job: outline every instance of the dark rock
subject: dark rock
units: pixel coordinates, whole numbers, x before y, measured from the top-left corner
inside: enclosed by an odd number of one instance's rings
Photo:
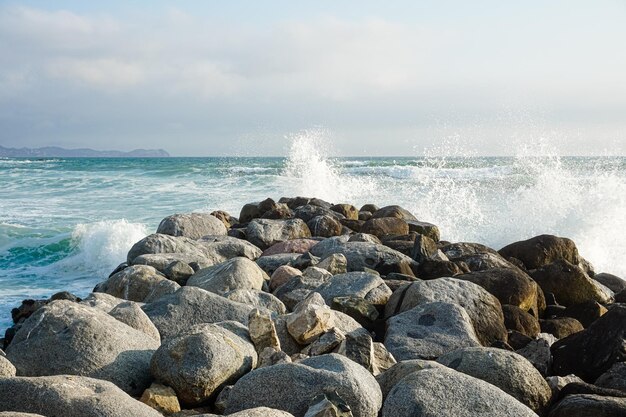
[[[474,255],[487,254],[498,255],[498,252],[493,249],[486,246],[478,243],[462,242],[456,243],[449,243],[441,246],[440,248],[445,255],[451,260],[461,260],[466,257]]]
[[[358,220],[365,221],[366,221],[372,218],[372,213],[368,211],[360,211],[358,216]]]
[[[261,257],[256,260],[257,265],[265,272],[269,275],[271,275],[281,266],[285,265],[292,266],[295,261],[301,257],[301,254],[295,253],[284,253],[280,254],[265,256]]]
[[[606,273],[600,273],[593,276],[593,279],[599,282],[603,285],[612,290],[616,294],[622,291],[626,290],[626,280],[614,275]]]
[[[415,240],[410,255],[416,262],[421,263],[426,260],[432,258],[438,251],[435,241],[427,236],[422,235],[418,235]]]
[[[330,306],[335,310],[340,311],[355,319],[360,324],[366,328],[371,327],[380,314],[373,304],[363,298],[355,296],[344,296],[342,297],[334,297]]]
[[[272,219],[288,219],[293,217],[293,211],[285,204],[279,203],[267,211],[262,214],[261,218]]]
[[[315,217],[324,215],[329,216],[337,220],[343,219],[343,215],[329,209],[314,205],[310,204],[308,205],[300,206],[294,210],[294,217],[303,220],[306,224]]]
[[[412,251],[414,246],[413,242],[402,240],[385,240],[383,243],[384,245],[405,255],[411,256]]]
[[[391,205],[382,208],[373,212],[373,218],[386,218],[393,217],[401,219],[406,221],[410,220],[417,221],[417,219],[407,210],[397,205]]]
[[[561,400],[571,395],[588,394],[609,397],[617,397],[626,398],[626,393],[619,390],[612,389],[598,386],[588,383],[577,381],[566,384],[559,392],[559,394],[556,400]]]
[[[469,272],[468,267],[462,268],[456,263],[449,261],[433,259],[425,259],[419,264],[415,270],[416,275],[421,279],[428,280],[444,277],[448,277],[460,275]]]
[[[239,221],[239,220],[231,215],[225,211],[221,210],[217,210],[212,212],[209,214],[215,217],[221,221],[227,229],[229,229],[234,225],[240,222]]]
[[[616,305],[586,329],[556,342],[552,347],[552,352],[554,357],[553,368],[556,375],[567,375],[573,373],[579,376],[585,381],[592,382],[611,367],[614,363],[626,361],[626,352],[624,348],[626,337],[626,305]]]
[[[622,417],[626,416],[626,398],[605,397],[596,395],[583,394],[581,395],[572,395],[567,397],[551,409],[550,417]]]
[[[357,233],[360,233],[363,225],[366,222],[362,220],[357,220],[341,219],[340,222],[343,226]]]
[[[332,211],[339,213],[347,219],[358,220],[359,215],[359,211],[353,205],[347,204],[337,204],[330,207]]]
[[[435,242],[439,242],[440,238],[440,233],[439,228],[435,225],[427,222],[423,222],[415,220],[409,220],[405,219],[409,227],[409,231],[418,233],[418,234],[426,236],[430,238]]]
[[[23,320],[27,319],[29,317],[36,311],[47,304],[50,300],[40,300],[26,299],[28,300],[23,300],[20,306],[11,310],[12,321],[16,324]]]
[[[510,257],[520,259],[528,270],[540,268],[559,260],[563,260],[577,266],[581,261],[577,248],[572,240],[551,235],[540,235],[524,241],[519,241],[506,246],[498,252],[506,259]]]
[[[572,305],[568,307],[562,312],[562,316],[569,317],[576,319],[586,328],[608,311],[605,307],[595,301],[589,301],[584,303]]]
[[[513,350],[518,350],[523,348],[529,344],[533,339],[530,337],[520,332],[513,330],[509,330],[507,344],[513,348]]]
[[[517,306],[503,304],[502,307],[504,318],[504,322],[507,329],[516,331],[530,338],[535,338],[540,331],[540,325],[537,319],[527,312]]]
[[[617,362],[615,364],[599,377],[596,380],[594,384],[601,387],[620,391],[626,394],[626,362]]]
[[[332,216],[326,215],[322,215],[311,218],[307,223],[308,228],[311,232],[312,236],[324,237],[328,237],[337,236],[341,235],[342,230],[342,226],[340,222]]]
[[[279,203],[282,203],[287,204],[288,207],[292,209],[296,209],[298,207],[306,205],[311,201],[311,199],[306,197],[297,197],[291,198],[283,197],[279,199]]]
[[[366,211],[372,213],[373,213],[379,210],[379,208],[377,205],[373,204],[364,204],[359,210],[359,212]]]
[[[545,333],[549,333],[555,336],[556,338],[561,339],[578,332],[584,329],[583,325],[577,320],[573,318],[569,317],[562,317],[564,318],[559,318],[543,320],[540,320],[541,331]]]
[[[405,235],[409,233],[408,224],[403,219],[394,217],[388,217],[378,218],[373,216],[370,220],[366,221],[361,228],[360,232],[374,235],[380,238],[393,235]]]

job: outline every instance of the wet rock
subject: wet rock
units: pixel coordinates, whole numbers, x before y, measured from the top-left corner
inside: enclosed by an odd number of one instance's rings
[[[244,224],[249,222],[254,219],[259,218],[266,212],[276,208],[276,202],[270,198],[268,198],[260,202],[246,203],[242,208],[240,212],[239,219],[240,223]]]
[[[145,390],[140,399],[141,402],[164,414],[172,414],[182,411],[177,397],[175,391],[171,388],[154,382],[150,387]]]
[[[187,282],[187,286],[197,287],[218,294],[223,295],[231,291],[239,289],[246,289],[261,290],[265,279],[265,275],[262,269],[254,262],[244,257],[236,257],[222,263],[206,268],[200,270],[190,277]]]
[[[578,320],[568,317],[564,317],[562,318],[551,319],[545,320],[540,320],[541,332],[553,334],[557,339],[561,339],[578,332],[584,329],[582,325]]]
[[[608,310],[603,306],[595,301],[588,301],[584,303],[572,305],[566,308],[562,313],[563,316],[573,318],[580,322],[585,328],[592,324],[596,320],[606,313]]]
[[[387,218],[392,217],[402,219],[406,221],[410,220],[417,221],[417,219],[407,210],[397,205],[389,205],[391,206],[386,206],[377,210],[373,214],[372,218]]]
[[[610,368],[605,372],[597,378],[594,384],[600,387],[618,390],[626,393],[626,362],[617,362]]]
[[[262,249],[266,249],[277,243],[293,239],[311,237],[311,233],[305,222],[299,219],[280,220],[262,219],[255,219],[250,222],[246,229],[247,240]]]
[[[386,317],[409,310],[421,304],[437,301],[452,303],[456,304],[464,308],[471,319],[478,340],[485,346],[490,346],[493,342],[506,340],[507,334],[504,324],[504,319],[501,306],[498,300],[481,287],[471,282],[452,278],[439,278],[434,280],[413,282],[404,290],[393,294],[385,308]]]
[[[409,374],[399,381],[389,393],[385,401],[382,412],[382,417],[409,417],[418,415],[424,417],[473,417],[477,416],[492,417],[512,416],[523,417],[536,417],[535,413],[512,397],[490,384],[481,380],[447,368],[442,367],[423,370]]]
[[[592,416],[596,417],[607,416],[611,416],[620,417],[626,415],[626,398],[607,397],[596,395],[583,394],[581,395],[572,395],[567,397],[553,407],[549,417],[585,417]]]
[[[52,302],[40,309],[28,319],[24,323],[7,350],[7,357],[17,369],[18,374],[23,376],[76,375],[98,378],[112,382],[131,395],[140,395],[150,383],[149,364],[151,355],[159,347],[159,342],[117,320],[100,310],[76,303],[62,300]]]
[[[416,275],[421,279],[428,280],[445,277],[450,277],[460,275],[469,272],[469,268],[462,264],[460,265],[454,262],[436,259],[424,259],[415,270]]]
[[[180,401],[187,406],[198,406],[207,400],[223,386],[233,382],[256,366],[257,354],[248,336],[247,329],[239,323],[233,322],[224,322],[215,324],[202,324],[194,326],[178,336],[166,340],[153,355],[151,362],[151,371],[154,377],[159,381],[174,389]]]
[[[227,229],[223,222],[214,216],[207,213],[190,213],[188,214],[174,214],[163,219],[158,226],[157,233],[175,236],[182,236],[194,239],[198,239],[207,235],[226,235]]]
[[[328,215],[322,215],[311,218],[306,224],[311,232],[311,236],[322,237],[327,237],[338,236],[342,234],[342,225],[335,217]]]
[[[520,308],[519,307],[505,304],[502,307],[504,318],[505,327],[509,330],[513,330],[518,332],[531,338],[535,338],[541,331],[539,321],[533,316]]]
[[[0,379],[0,403],[3,410],[30,413],[42,413],[47,416],[79,417],[94,416],[121,417],[162,417],[160,413],[148,406],[134,399],[110,382],[86,377],[66,375],[57,376],[31,377],[23,377]]]
[[[542,376],[528,360],[516,353],[494,348],[478,347],[474,348],[463,348],[447,354],[439,358],[438,362],[451,368],[494,385],[524,404],[540,415],[545,413],[551,398],[551,389]]]
[[[551,235],[540,235],[527,240],[515,242],[502,248],[499,252],[505,259],[512,257],[518,259],[523,263],[527,270],[537,269],[557,261],[565,261],[576,266],[581,260],[574,242],[568,238],[564,238]]]
[[[579,267],[564,260],[558,260],[531,272],[531,277],[537,282],[544,292],[548,292],[553,293],[559,304],[566,306],[582,303],[589,301],[595,301],[604,304],[612,302],[613,296],[612,292],[597,282],[593,280]]]
[[[275,365],[255,370],[246,375],[235,384],[229,394],[225,412],[229,414],[255,406],[263,406],[285,410],[296,416],[304,416],[313,398],[320,394],[326,394],[333,389],[350,407],[355,417],[376,417],[381,406],[382,398],[379,386],[373,376],[362,367],[341,355],[330,354],[305,359],[297,363]],[[270,385],[272,390],[265,390]]]
[[[117,273],[95,287],[94,292],[103,292],[115,296],[115,297],[138,302],[147,302],[155,300],[165,295],[171,294],[180,288],[180,285],[168,279],[151,266],[135,265],[127,268]]]
[[[332,206],[329,209],[340,214],[346,218],[346,219],[357,220],[359,215],[359,210],[352,205],[348,204],[336,204]]]
[[[376,218],[374,215],[370,220],[366,221],[361,228],[360,232],[374,235],[378,237],[379,239],[387,236],[402,235],[407,235],[409,232],[409,228],[407,222],[400,218],[392,217]]]
[[[439,227],[431,223],[405,219],[409,227],[409,232],[415,232],[421,235],[426,236],[438,243],[440,239],[440,232]]]
[[[398,361],[413,359],[435,359],[444,354],[463,347],[481,346],[474,330],[471,320],[464,308],[456,304],[444,302],[431,302],[429,303],[422,303],[411,309],[388,319],[388,325],[384,344]]]
[[[50,300],[42,300],[26,299],[21,302],[20,306],[11,310],[11,314],[13,323],[18,323],[26,319],[32,315],[36,311],[47,304]]]
[[[551,347],[554,358],[553,367],[555,374],[560,375],[576,374],[586,381],[592,382],[617,362],[622,362],[626,360],[626,352],[624,348],[626,337],[626,305],[616,304],[605,314],[586,329],[558,341]]]
[[[195,324],[210,323],[233,320],[247,325],[248,316],[252,308],[244,304],[238,303],[196,287],[183,287],[174,293],[147,304],[142,308],[158,329],[163,340],[176,336]]]

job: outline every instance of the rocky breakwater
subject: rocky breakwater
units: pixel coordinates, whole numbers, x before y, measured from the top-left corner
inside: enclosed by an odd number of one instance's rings
[[[570,239],[548,235],[537,236],[496,250],[478,243],[441,241],[439,229],[399,206],[333,204],[314,198],[295,197],[246,204],[237,217],[225,212],[178,214],[165,218],[155,232],[132,246],[125,261],[83,301],[69,293],[59,293],[46,300],[26,300],[12,312],[15,325],[6,332],[0,357],[0,415],[81,416],[267,416],[288,417],[353,416],[357,417],[460,416],[626,416],[626,282],[608,273],[596,273]]]

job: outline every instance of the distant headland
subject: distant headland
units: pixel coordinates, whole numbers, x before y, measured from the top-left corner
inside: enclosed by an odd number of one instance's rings
[[[114,150],[100,151],[87,148],[71,149],[67,149],[59,147],[24,148],[9,148],[0,146],[0,157],[25,157],[29,158],[54,157],[90,157],[94,158],[101,157],[130,157],[151,158],[170,157],[169,153],[162,149],[138,149],[127,152]]]

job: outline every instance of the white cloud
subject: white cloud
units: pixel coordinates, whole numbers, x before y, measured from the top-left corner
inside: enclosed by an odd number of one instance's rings
[[[49,76],[56,78],[63,79],[71,83],[83,83],[92,86],[106,89],[111,88],[116,89],[122,87],[127,87],[136,85],[142,81],[143,69],[139,64],[128,62],[123,62],[116,59],[99,58],[97,59],[60,59],[51,61],[46,67],[46,71]]]

